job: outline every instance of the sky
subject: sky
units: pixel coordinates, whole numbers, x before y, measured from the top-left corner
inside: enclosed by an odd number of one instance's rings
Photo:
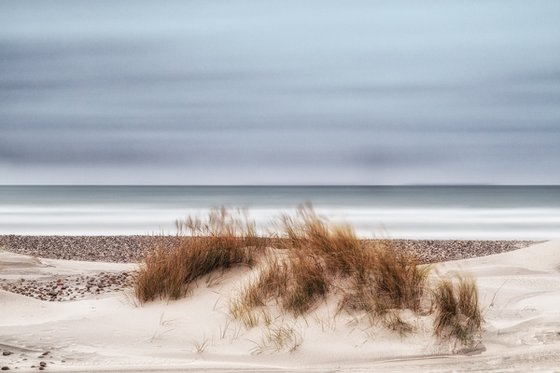
[[[0,184],[264,184],[345,184],[560,184],[560,1],[463,1],[203,0],[199,1],[87,0],[0,1]]]

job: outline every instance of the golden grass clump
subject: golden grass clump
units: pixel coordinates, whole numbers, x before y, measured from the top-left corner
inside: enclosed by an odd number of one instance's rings
[[[245,217],[233,216],[224,209],[214,210],[210,213],[207,221],[190,218],[184,221],[177,221],[177,234],[172,241],[161,239],[153,251],[147,255],[137,274],[135,285],[135,294],[141,303],[161,298],[171,300],[179,299],[187,294],[190,284],[199,278],[216,270],[223,270],[241,264],[252,265],[264,247],[264,241],[256,235],[255,225]]]
[[[314,212],[311,207],[305,206],[299,209],[295,218],[284,216],[281,221],[281,232],[266,239],[257,235],[254,223],[244,215],[233,215],[224,209],[212,211],[206,220],[190,218],[177,222],[177,235],[171,238],[161,237],[153,251],[146,257],[137,274],[135,285],[136,296],[141,303],[158,299],[174,300],[185,296],[194,281],[216,270],[225,270],[234,266],[260,264],[260,269],[255,278],[243,288],[240,295],[230,301],[230,314],[250,329],[263,323],[270,325],[272,318],[269,307],[274,306],[296,317],[306,314],[333,292],[339,298],[338,311],[365,312],[372,322],[377,320],[390,329],[403,335],[412,331],[413,327],[400,317],[401,311],[407,309],[417,314],[435,309],[434,333],[440,337],[453,337],[465,344],[472,343],[475,334],[480,331],[483,319],[479,308],[477,287],[474,281],[460,277],[458,281],[442,280],[432,291],[432,309],[425,305],[430,292],[427,283],[431,267],[419,263],[415,256],[400,249],[393,240],[359,240],[351,226],[330,224]]]
[[[329,283],[322,264],[316,257],[303,255],[302,253],[289,253],[289,255],[281,259],[270,257],[256,279],[245,288],[241,296],[242,307],[237,303],[237,309],[244,309],[246,313],[253,308],[266,306],[273,300],[287,311],[297,316],[307,312],[321,299],[327,295],[329,288]]]
[[[351,226],[345,225],[340,226],[330,225],[323,219],[318,216],[310,206],[304,205],[298,209],[296,220],[287,216],[282,217],[281,248],[287,249],[291,251],[300,251],[321,258],[328,273],[336,275],[341,274],[347,276],[352,272],[362,251],[362,244],[355,234]]]
[[[438,337],[449,338],[455,338],[460,341],[463,345],[472,345],[475,335],[481,330],[483,319],[479,306],[477,286],[473,279],[462,277],[458,277],[456,282],[449,279],[442,279],[433,292],[433,300],[435,308],[434,332]]]
[[[270,299],[276,299],[281,296],[288,286],[288,271],[286,263],[280,261],[276,258],[270,256],[266,258],[266,262],[260,271],[257,278],[244,289],[242,297],[242,303],[246,305],[248,309],[265,306]]]
[[[427,288],[427,280],[430,270],[430,266],[421,266],[415,256],[405,252],[399,252],[391,240],[379,240],[366,245],[358,258],[345,292],[339,304],[339,310],[346,310],[352,312],[365,311],[372,320],[379,316],[385,315],[390,310],[408,309],[419,313],[422,309],[422,301]]]
[[[399,253],[390,240],[371,242],[367,243],[358,239],[352,227],[331,225],[317,215],[308,207],[303,207],[298,212],[297,218],[283,217],[279,244],[283,257],[270,257],[257,279],[247,286],[242,295],[242,299],[247,309],[264,306],[272,299],[276,300],[283,309],[297,316],[306,313],[321,299],[326,298],[330,289],[336,288],[343,296],[338,308],[354,311],[365,311],[371,314],[382,314],[391,309],[402,309],[407,308],[418,312],[430,267],[419,266],[416,258],[407,253]]]
[[[281,295],[282,305],[284,309],[296,315],[300,315],[304,314],[313,307],[318,300],[323,298],[327,295],[330,284],[320,259],[314,256],[308,256],[303,253],[295,253],[290,256],[288,268],[289,272],[288,277],[287,287]]]
[[[391,309],[409,309],[415,311],[420,311],[421,300],[425,289],[426,280],[429,273],[429,267],[425,266],[420,266],[416,257],[408,253],[398,252],[390,241],[385,241],[378,247],[374,249],[372,261],[370,259],[371,267],[365,272],[370,272],[372,276],[372,284],[375,290],[380,308]]]

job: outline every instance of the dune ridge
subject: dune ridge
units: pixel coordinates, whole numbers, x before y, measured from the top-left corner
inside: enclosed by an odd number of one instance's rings
[[[368,326],[348,316],[331,317],[335,314],[335,304],[327,301],[308,317],[291,325],[304,339],[296,351],[254,353],[255,346],[265,337],[259,329],[246,330],[230,320],[227,309],[229,296],[239,289],[239,284],[254,274],[249,268],[240,268],[220,276],[201,278],[193,289],[190,297],[173,302],[159,301],[140,307],[127,292],[105,294],[78,301],[58,303],[40,301],[1,291],[0,349],[13,352],[10,356],[0,356],[1,366],[20,367],[21,372],[45,360],[49,370],[68,371],[158,370],[225,371],[288,371],[315,372],[333,368],[356,372],[378,369],[385,371],[415,371],[422,369],[433,371],[513,370],[554,371],[560,362],[560,271],[560,241],[551,241],[510,252],[478,258],[435,264],[434,271],[439,276],[452,276],[458,272],[471,274],[477,280],[481,305],[486,319],[480,348],[470,351],[461,351],[434,338],[431,330],[419,320],[416,326],[419,331],[404,338],[393,332]],[[71,270],[82,271],[89,263],[40,259],[53,273]],[[16,264],[32,260],[18,255],[11,260],[12,276],[23,268]],[[126,264],[99,264],[100,269],[129,270]],[[32,277],[35,270],[26,268],[27,275]],[[45,351],[50,351],[48,358],[39,358]]]

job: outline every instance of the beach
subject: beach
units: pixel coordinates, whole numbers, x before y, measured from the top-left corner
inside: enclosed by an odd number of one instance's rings
[[[126,254],[105,254],[104,247],[142,239],[138,237],[100,237],[87,239],[76,237],[30,237],[2,236],[4,251],[0,252],[1,285],[5,290],[0,290],[0,366],[19,371],[49,370],[54,371],[184,371],[229,372],[243,371],[266,372],[372,371],[411,371],[419,369],[433,371],[464,371],[497,370],[520,371],[554,371],[560,363],[560,272],[560,240],[541,243],[506,241],[407,241],[406,245],[426,254],[433,267],[431,277],[452,276],[456,273],[467,273],[476,280],[485,321],[480,338],[475,345],[468,348],[435,337],[431,328],[431,316],[409,314],[406,320],[414,326],[414,332],[405,336],[336,310],[336,303],[326,300],[303,318],[285,317],[273,320],[272,325],[288,325],[294,333],[296,348],[292,351],[276,350],[266,344],[266,334],[262,327],[246,328],[228,315],[228,301],[256,270],[242,266],[223,273],[213,273],[198,280],[188,297],[175,301],[157,301],[140,305],[130,287],[140,251],[131,243]],[[40,247],[44,253],[29,251],[34,247]],[[67,253],[73,248],[74,257]]]
[[[0,345],[0,372],[195,372],[199,373],[560,372],[560,41],[560,1],[396,1],[390,0],[222,1],[1,0],[0,5]]]

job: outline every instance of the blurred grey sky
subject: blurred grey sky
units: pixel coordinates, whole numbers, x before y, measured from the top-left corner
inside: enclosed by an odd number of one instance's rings
[[[560,1],[358,1],[234,0],[168,1],[4,0],[0,2],[0,184],[530,184],[560,184]]]

